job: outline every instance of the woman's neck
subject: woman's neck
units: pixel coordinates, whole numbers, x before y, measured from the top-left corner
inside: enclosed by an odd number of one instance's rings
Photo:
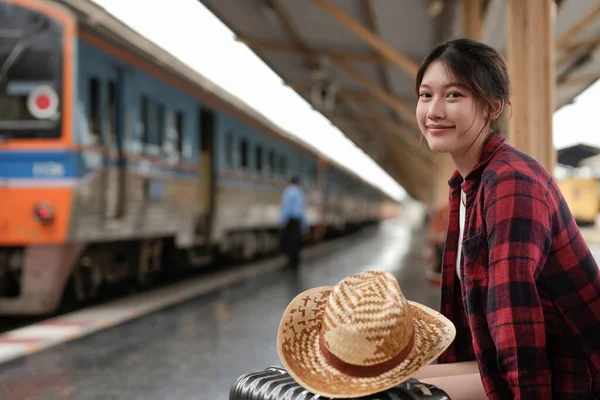
[[[481,154],[484,144],[489,136],[486,135],[483,140],[478,139],[476,142],[465,151],[464,150],[458,151],[454,153],[450,153],[450,156],[456,168],[460,174],[464,179],[468,174],[479,162]]]

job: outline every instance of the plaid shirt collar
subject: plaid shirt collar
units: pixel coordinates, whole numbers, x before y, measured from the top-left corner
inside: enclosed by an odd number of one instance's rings
[[[506,139],[500,132],[488,138],[484,144],[482,151],[480,155],[480,160],[464,179],[464,183],[463,190],[468,193],[478,182],[482,172],[485,167],[500,148],[505,143]],[[448,182],[449,186],[454,190],[463,184],[463,178],[457,169],[455,170]]]

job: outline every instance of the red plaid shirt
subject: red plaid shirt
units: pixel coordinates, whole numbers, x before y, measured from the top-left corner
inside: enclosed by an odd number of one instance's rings
[[[489,399],[581,399],[600,398],[598,387],[600,364],[600,280],[599,269],[574,220],[562,195],[550,174],[536,161],[506,144],[502,134],[490,138],[484,147],[479,162],[464,180],[456,171],[450,180],[450,213],[443,267],[441,312],[457,325],[456,339],[447,351],[438,359],[439,363],[477,360],[484,387]],[[457,280],[456,265],[459,225],[459,206],[461,185],[467,196],[467,202],[462,252],[461,280]]]

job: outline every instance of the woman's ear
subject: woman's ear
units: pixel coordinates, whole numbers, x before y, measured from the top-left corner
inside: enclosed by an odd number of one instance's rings
[[[491,119],[494,120],[498,119],[502,112],[504,107],[504,101],[499,99],[497,99],[492,102]]]

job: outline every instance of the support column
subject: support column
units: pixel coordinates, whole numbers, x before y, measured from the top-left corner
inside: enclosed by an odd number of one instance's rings
[[[507,0],[507,55],[508,67],[511,80],[512,108],[509,112],[508,129],[508,140],[510,144],[539,161],[549,172],[553,173],[557,155],[553,144],[553,114],[555,106],[555,92],[556,86],[554,52],[554,30],[556,7],[554,0]]]
[[[462,28],[462,33],[463,37],[469,38],[480,41],[482,34],[483,0],[462,0],[461,8]]]

